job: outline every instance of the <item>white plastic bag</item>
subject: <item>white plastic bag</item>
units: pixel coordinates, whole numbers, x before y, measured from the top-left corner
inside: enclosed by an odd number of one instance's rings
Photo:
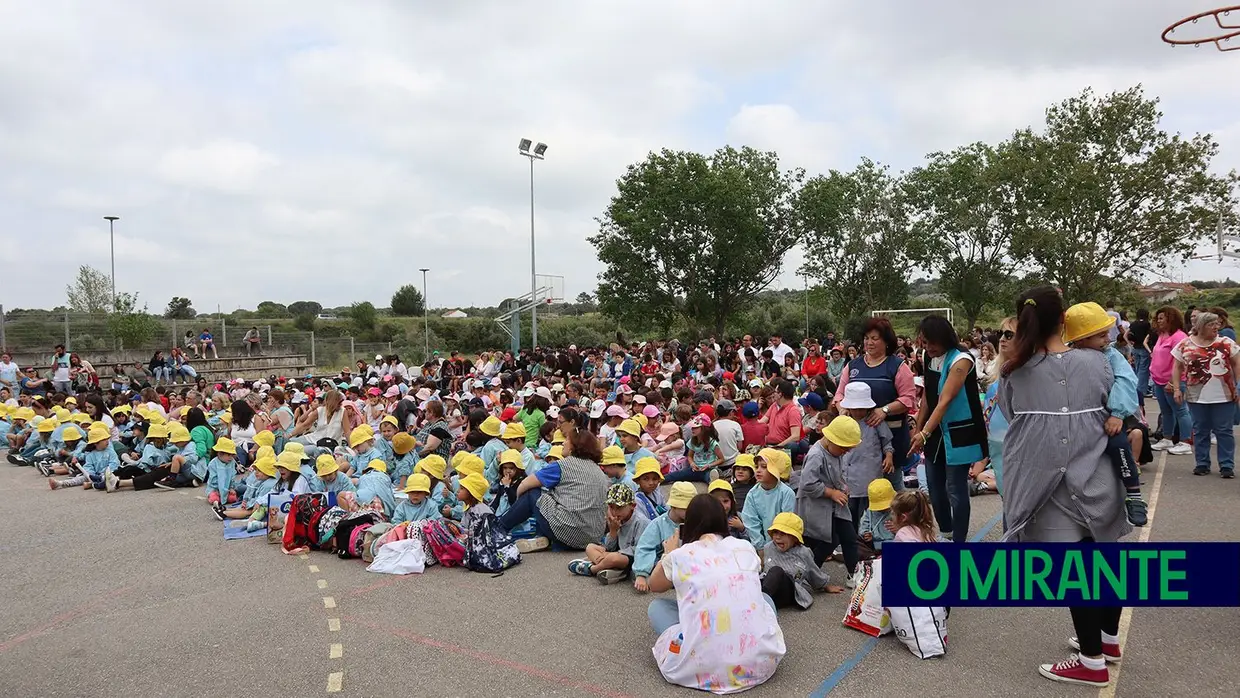
[[[421,541],[409,539],[391,542],[380,547],[372,564],[367,567],[367,571],[399,575],[414,574],[421,574],[425,568],[425,559]]]
[[[843,621],[844,625],[861,631],[869,635],[877,637],[892,632],[890,618],[882,603],[881,592],[881,558],[870,561],[863,561],[858,568],[856,585]]]
[[[922,659],[945,655],[947,639],[946,611],[944,607],[899,607],[887,609],[896,635],[914,655]]]

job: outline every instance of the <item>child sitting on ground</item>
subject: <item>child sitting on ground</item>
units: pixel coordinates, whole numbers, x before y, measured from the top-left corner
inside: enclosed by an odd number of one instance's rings
[[[829,576],[815,563],[813,553],[803,545],[804,522],[796,514],[786,512],[777,515],[768,532],[770,539],[763,551],[763,566],[762,591],[774,601],[777,609],[795,606],[803,610],[809,608],[813,602],[812,591],[816,589],[838,594],[845,589],[841,586],[829,584]]]
[[[1147,522],[1147,505],[1141,497],[1139,473],[1131,448],[1128,435],[1138,423],[1137,416],[1139,406],[1135,374],[1125,357],[1109,343],[1109,334],[1116,321],[1098,304],[1090,302],[1073,305],[1065,312],[1063,340],[1078,348],[1101,351],[1107,358],[1114,375],[1114,383],[1108,395],[1107,408],[1110,414],[1104,426],[1108,439],[1106,451],[1126,490],[1125,506],[1128,522],[1134,526],[1145,526]]]
[[[526,476],[520,452],[513,449],[507,449],[499,455],[499,480],[491,487],[491,502],[497,516],[502,516],[516,500],[519,486]],[[476,464],[482,464],[481,459],[475,457]]]
[[[339,465],[332,454],[323,453],[316,458],[314,477],[306,479],[310,493],[327,493],[356,492],[356,487],[350,478],[339,472]]]
[[[790,474],[791,467],[790,457],[785,453],[775,449],[765,448],[760,450],[755,459],[757,485],[748,492],[741,515],[741,519],[750,541],[758,550],[763,549],[770,540],[767,532],[778,513],[793,512],[796,502],[796,493],[782,480]]]
[[[405,432],[395,433],[391,441],[391,450],[389,474],[394,487],[403,488],[411,475],[419,459],[415,446],[416,442],[413,436]],[[386,418],[381,427],[385,429],[392,429]]]
[[[708,493],[719,502],[726,515],[731,537],[747,540],[744,527],[738,512],[731,485],[727,480],[719,479],[711,483],[708,488]]]
[[[493,509],[483,501],[491,486],[481,473],[472,472],[459,480],[457,496],[464,508],[463,514],[461,518],[461,528],[468,534],[474,522],[488,515],[494,516]]]
[[[207,481],[206,485],[208,502],[213,508],[217,507],[222,510],[224,504],[234,504],[238,499],[237,493],[233,487],[233,479],[236,474],[236,467],[234,461],[236,457],[236,447],[234,442],[226,437],[221,437],[212,448],[215,455],[208,464]]]
[[[635,497],[638,512],[648,520],[652,521],[659,516],[667,512],[659,487],[663,479],[660,462],[655,457],[647,457],[638,460],[635,464],[634,480],[638,488]]]
[[[603,449],[600,467],[609,480],[610,484],[623,484],[636,491],[638,487],[628,473],[626,467],[625,453],[620,445],[611,445]]]
[[[849,511],[855,526],[859,526],[861,517],[868,504],[867,495],[869,483],[894,471],[892,433],[884,421],[876,427],[871,426],[865,421],[877,405],[872,398],[870,385],[861,381],[852,381],[845,386],[844,396],[839,405],[843,413],[857,421],[861,431],[861,442],[844,456],[843,463],[845,484],[849,493]]]
[[[275,457],[267,455],[256,458],[253,468],[254,482],[252,486],[247,486],[239,506],[232,508],[225,508],[223,504],[215,504],[212,511],[220,521],[227,519],[241,519],[262,520],[266,516],[267,495],[271,493],[276,484],[277,467]]]
[[[369,461],[357,482],[357,501],[363,508],[373,506],[376,500],[380,503],[382,512],[390,519],[396,506],[395,498],[390,479],[387,474],[387,463],[381,459],[375,458]]]
[[[736,456],[736,461],[732,469],[731,482],[738,510],[743,510],[747,494],[753,487],[755,483],[755,460],[753,454],[741,453]]]
[[[895,492],[891,482],[885,478],[880,477],[873,480],[868,487],[868,506],[862,515],[858,527],[858,550],[860,559],[872,559],[881,555],[883,543],[892,539],[894,534],[886,525],[890,517],[890,508]]]
[[[82,433],[75,425],[68,425],[61,434],[62,444],[55,454],[56,462],[41,462],[36,465],[44,477],[49,477],[53,475],[67,475],[77,471],[86,450],[87,443],[82,438]]]
[[[607,530],[601,544],[593,543],[587,545],[585,551],[587,557],[571,561],[568,566],[571,573],[582,576],[595,576],[601,584],[606,585],[625,580],[632,569],[636,553],[636,546],[651,522],[636,511],[636,497],[632,489],[622,483],[610,485],[605,499],[608,507]]]
[[[119,460],[110,445],[110,432],[103,426],[89,430],[87,437],[88,450],[84,452],[82,460],[82,474],[68,479],[58,481],[52,478],[48,479],[49,487],[54,490],[69,487],[82,486],[86,489],[114,490],[116,480],[113,470],[120,467]]]
[[[407,495],[407,499],[401,501],[395,509],[391,519],[392,523],[398,523],[442,518],[441,514],[430,496],[431,488],[430,478],[424,472],[409,476],[404,491]]]
[[[896,494],[891,505],[890,519],[887,524],[888,529],[894,532],[893,540],[897,542],[910,542],[931,543],[938,542],[938,536],[929,496],[920,490],[904,490]]]
[[[677,531],[684,520],[686,510],[690,502],[697,493],[696,488],[689,482],[673,483],[668,500],[668,511],[650,522],[639,538],[636,546],[632,571],[635,577],[634,588],[641,593],[649,591],[648,578],[655,565],[664,552],[664,543]]]

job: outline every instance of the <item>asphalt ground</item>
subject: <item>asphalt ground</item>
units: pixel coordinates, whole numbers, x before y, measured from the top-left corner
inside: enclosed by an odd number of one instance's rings
[[[395,577],[366,572],[364,563],[320,553],[289,557],[261,538],[224,542],[221,528],[195,490],[108,493],[50,489],[34,470],[0,463],[0,514],[11,528],[0,548],[5,593],[0,623],[0,682],[7,696],[212,696],[230,694],[388,696],[659,696],[690,692],[665,684],[654,665],[645,608],[650,598],[625,585],[605,587],[566,572],[570,553],[536,552],[500,577],[435,566],[422,575]],[[1137,609],[1125,620],[1125,659],[1108,690],[1054,684],[1037,676],[1036,664],[1066,658],[1072,623],[1063,609],[955,609],[950,622],[947,657],[919,661],[891,635],[876,640],[841,625],[847,596],[820,594],[810,610],[780,612],[788,653],[775,676],[751,695],[901,696],[909,691],[966,696],[1090,695],[1153,696],[1240,696],[1240,670],[1231,630],[1240,625],[1240,609]],[[1191,476],[1191,457],[1169,457],[1145,468],[1146,496],[1154,499],[1151,540],[1236,540],[1234,512],[1240,497],[1240,481]],[[972,499],[973,536],[997,540],[1000,499],[992,495]],[[842,580],[842,567],[827,563],[834,580]]]

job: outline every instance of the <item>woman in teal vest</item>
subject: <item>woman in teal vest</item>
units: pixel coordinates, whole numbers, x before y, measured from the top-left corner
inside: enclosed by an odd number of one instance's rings
[[[929,315],[920,323],[919,333],[926,353],[923,395],[911,444],[910,454],[924,449],[927,483],[935,518],[943,535],[961,543],[967,542],[970,516],[969,471],[971,466],[989,455],[987,435],[973,358],[969,352],[960,350],[958,336],[948,320],[942,316]]]

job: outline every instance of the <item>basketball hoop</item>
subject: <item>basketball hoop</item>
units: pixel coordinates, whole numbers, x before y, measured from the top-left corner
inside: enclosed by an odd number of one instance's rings
[[[1190,16],[1180,20],[1167,27],[1161,35],[1163,41],[1173,46],[1184,45],[1192,45],[1199,48],[1203,43],[1213,43],[1219,51],[1225,52],[1240,49],[1240,40],[1231,45],[1231,39],[1240,36],[1240,18],[1234,23],[1225,23],[1223,17],[1228,17],[1235,10],[1240,16],[1240,5],[1224,7]],[[1188,24],[1196,24],[1198,20],[1212,17],[1221,33],[1215,36],[1204,36],[1196,38],[1177,38],[1170,36],[1179,28]]]

